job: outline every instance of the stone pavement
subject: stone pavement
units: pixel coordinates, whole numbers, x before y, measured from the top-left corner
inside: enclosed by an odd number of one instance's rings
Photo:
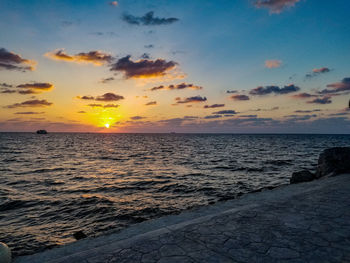
[[[41,262],[59,263],[138,262],[279,262],[318,262],[350,262],[350,174],[335,177],[322,179],[307,183],[285,186],[270,190],[245,195],[238,199],[224,202],[175,215],[152,220],[135,225],[121,232],[95,238],[88,238],[63,247],[46,251],[38,254],[17,258],[14,263]]]

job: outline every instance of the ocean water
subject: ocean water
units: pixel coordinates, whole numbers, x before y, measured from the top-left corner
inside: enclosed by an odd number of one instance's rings
[[[75,241],[72,234],[81,229],[87,236],[97,236],[112,230],[118,230],[135,223],[168,214],[177,213],[187,209],[229,199],[265,187],[272,187],[288,183],[292,172],[302,169],[315,169],[318,156],[324,149],[336,146],[350,146],[350,135],[248,135],[208,134],[85,134],[53,133],[45,135],[26,133],[0,133],[0,241],[7,243],[13,250],[15,256],[34,253],[47,248]]]

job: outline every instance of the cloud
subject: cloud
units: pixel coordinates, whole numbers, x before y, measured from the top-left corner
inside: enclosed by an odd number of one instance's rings
[[[230,97],[231,99],[241,101],[250,100],[249,96],[245,95],[240,95],[236,94],[238,95],[233,95]]]
[[[310,115],[288,115],[284,117],[289,118],[288,121],[305,121],[310,119],[313,118],[317,117],[317,114],[314,114]]]
[[[181,83],[181,84],[165,86],[163,85],[151,88],[150,90],[152,91],[161,90],[180,90],[189,88],[190,89],[199,90],[203,89],[203,87],[194,85],[194,84]]]
[[[228,90],[225,92],[229,94],[233,93],[237,93],[237,91],[235,90]]]
[[[148,117],[136,116],[132,116],[134,117],[130,117],[130,119],[135,120],[139,120],[147,118]]]
[[[32,94],[36,94],[53,89],[53,84],[47,83],[39,83],[33,82],[35,83],[31,83],[21,84],[16,86],[17,89],[9,89],[9,88],[0,90],[0,93],[9,93],[7,94],[13,93],[17,93],[23,95]],[[13,87],[12,84],[11,87]]]
[[[326,85],[328,86],[326,87],[331,89],[325,89],[317,93],[322,94],[333,94],[346,92],[350,92],[350,77],[346,77],[348,78],[342,78],[344,79],[340,82],[338,82]]]
[[[181,100],[181,98],[177,98],[175,99],[177,104],[192,103],[202,102],[207,101],[207,98],[205,97],[198,96],[195,96],[191,97],[185,98]]]
[[[282,61],[278,60],[266,60],[265,63],[265,67],[268,68],[277,68],[281,66],[282,65]]]
[[[315,77],[321,74],[327,73],[331,71],[329,68],[325,67],[320,67],[322,68],[317,68],[313,69],[311,73],[307,73],[305,76],[306,78],[310,78]]]
[[[146,59],[142,59],[138,61],[134,61],[130,60],[130,54],[118,60],[116,63],[112,64],[111,71],[119,71],[123,72],[126,78],[146,78],[164,76],[167,72],[176,67],[177,63],[173,61],[167,61],[163,59],[151,60]]]
[[[160,25],[164,25],[171,24],[179,20],[178,18],[164,18],[154,17],[154,13],[155,12],[151,11],[140,17],[139,17],[128,14],[124,14],[122,18],[126,23],[133,25],[144,25],[151,26]]]
[[[105,84],[110,82],[116,79],[113,78],[115,77],[107,77],[109,78],[105,78],[100,81],[101,83]]]
[[[28,107],[41,107],[50,106],[54,103],[49,102],[44,99],[42,100],[34,99],[32,100],[28,100],[20,103],[16,103],[11,105],[5,106],[5,108],[11,108]]]
[[[140,58],[145,59],[150,59],[150,54],[148,53],[143,53],[140,57]]]
[[[223,107],[226,105],[224,104],[214,104],[210,105],[206,105],[202,108],[207,108],[205,109],[210,108],[216,108]]]
[[[100,66],[105,64],[110,63],[114,60],[114,57],[109,54],[99,51],[82,52],[74,55],[70,55],[64,52],[64,49],[59,49],[45,54],[46,57],[56,60],[61,60],[69,62],[82,63],[91,63],[97,66]]]
[[[289,7],[293,7],[299,0],[258,0],[255,2],[255,6],[258,8],[265,8],[269,9],[269,13],[272,14],[278,14],[282,12],[285,8]]]
[[[0,83],[0,87],[8,88],[12,88],[13,86],[13,85],[5,83]]]
[[[249,94],[254,95],[258,95],[260,96],[269,94],[274,93],[279,95],[282,94],[286,94],[298,91],[301,89],[293,84],[289,84],[291,85],[283,86],[285,87],[281,88],[277,86],[268,86],[264,87],[260,86],[250,91]]]
[[[241,115],[238,117],[247,118],[255,118],[258,116],[256,115]]]
[[[320,109],[316,109],[312,110],[299,110],[293,111],[296,113],[306,113],[319,112],[322,110]]]
[[[102,107],[104,108],[117,108],[121,105],[115,104],[107,104]]]
[[[91,107],[95,108],[93,107],[109,108],[117,108],[121,105],[115,104],[107,104],[105,105],[93,103],[91,104],[86,105],[90,107]]]
[[[236,114],[238,113],[234,110],[223,110],[221,111],[214,112],[211,114],[228,114],[233,115],[231,114]]]
[[[157,105],[157,102],[156,101],[153,101],[146,103],[145,106]]]
[[[112,93],[106,93],[100,96],[96,96],[96,97],[88,95],[80,96],[75,97],[82,100],[90,100],[101,101],[105,102],[118,101],[124,99],[124,97],[123,96]]]
[[[8,89],[1,89],[0,93],[5,94],[10,94],[18,92],[16,90]]]
[[[205,116],[204,119],[215,119],[220,118],[223,116],[221,115],[207,115],[209,116]]]
[[[261,109],[260,108],[258,109],[251,110],[249,111],[254,111],[258,112],[263,111],[274,111],[279,109],[279,107],[271,107],[273,108]]]
[[[77,113],[83,114],[87,113],[84,111],[78,111]]]
[[[154,48],[154,45],[152,44],[147,44],[149,45],[144,45],[144,47],[150,49],[150,48]]]
[[[13,114],[23,115],[27,115],[42,114],[46,112],[35,112],[30,111],[26,112],[17,112]]]
[[[118,2],[116,1],[113,1],[109,2],[109,6],[110,5],[115,7],[118,6]]]
[[[27,71],[31,71],[35,70],[36,61],[35,63],[35,61],[22,58],[20,55],[12,52],[7,51],[5,48],[0,48],[0,71],[1,69],[10,70],[16,70],[24,72]]]
[[[294,98],[301,99],[314,97],[318,97],[319,96],[307,93],[298,93],[300,94],[296,94],[292,96]]]
[[[328,104],[332,103],[331,98],[328,96],[326,96],[322,98],[315,98],[314,100],[308,101],[307,102],[307,103],[312,104]]]

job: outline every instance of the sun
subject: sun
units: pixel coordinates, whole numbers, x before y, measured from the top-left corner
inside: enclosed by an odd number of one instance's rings
[[[107,129],[110,128],[110,124],[108,123],[106,123],[105,126]]]

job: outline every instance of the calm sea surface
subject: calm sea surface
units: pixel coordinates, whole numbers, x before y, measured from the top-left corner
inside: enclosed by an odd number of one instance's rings
[[[186,209],[228,199],[263,187],[274,186],[288,183],[291,172],[302,169],[315,169],[319,152],[329,147],[350,145],[350,135],[231,135],[159,134],[67,134],[62,133],[42,135],[27,133],[0,133],[0,240],[11,246],[15,255],[31,254],[46,248],[75,241],[72,234],[80,229],[89,236],[96,236],[112,229],[118,230],[135,223],[167,214],[176,213]]]

